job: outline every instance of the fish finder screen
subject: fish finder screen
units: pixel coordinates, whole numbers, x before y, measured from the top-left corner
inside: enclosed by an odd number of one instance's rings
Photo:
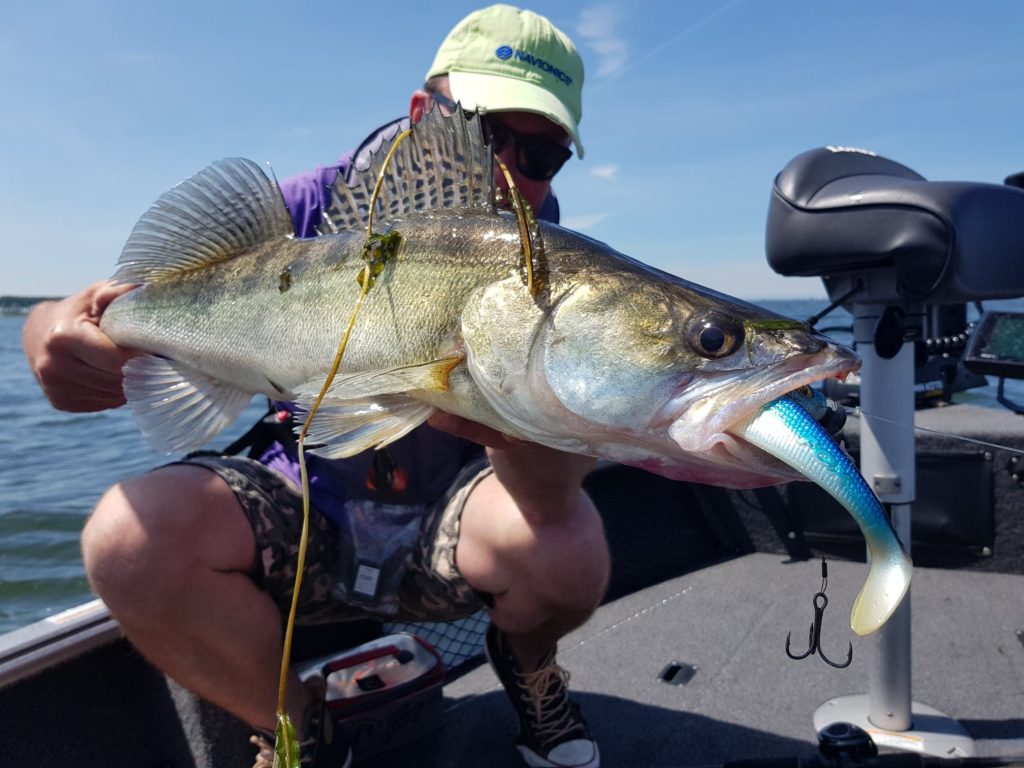
[[[1020,316],[1003,316],[994,324],[981,354],[988,355],[1001,359],[1006,359],[1024,362],[1024,315]]]
[[[972,335],[965,353],[964,362],[968,368],[982,374],[989,374],[1011,378],[1024,378],[1024,313],[990,312],[984,315]]]

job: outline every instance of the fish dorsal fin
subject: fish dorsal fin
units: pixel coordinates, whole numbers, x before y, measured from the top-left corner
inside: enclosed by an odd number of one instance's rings
[[[270,179],[255,162],[243,158],[229,158],[217,162],[182,182],[161,196],[136,224],[123,250],[114,280],[125,283],[145,283],[231,259],[268,240],[293,234],[294,227],[276,182]]]
[[[437,107],[431,108],[412,128],[412,134],[400,143],[388,164],[374,210],[374,221],[379,223],[414,212],[451,209],[475,209],[485,212],[494,212],[493,156],[483,137],[479,118],[465,115],[460,106],[452,116],[445,116]],[[356,170],[352,187],[340,173],[330,191],[330,204],[322,213],[322,231],[333,232],[365,228],[373,191],[390,150],[400,133],[373,153],[369,168]]]

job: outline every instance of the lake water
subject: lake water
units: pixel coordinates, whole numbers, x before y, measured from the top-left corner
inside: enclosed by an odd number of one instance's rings
[[[127,409],[91,414],[68,414],[54,410],[40,392],[26,364],[20,345],[24,316],[16,307],[0,305],[0,402],[7,403],[4,436],[0,443],[0,633],[22,626],[92,598],[84,575],[78,542],[84,520],[105,489],[119,480],[165,462],[169,458],[151,450],[141,437]],[[764,301],[763,305],[788,316],[804,319],[823,309],[825,300]],[[227,445],[263,414],[264,403],[258,398],[240,420],[214,443],[218,446]],[[969,400],[995,406],[994,383],[984,390],[971,391]],[[820,326],[848,326],[849,315],[839,309]],[[1024,302],[999,303],[1002,308],[1024,309]]]
[[[4,436],[0,442],[0,632],[16,628],[92,598],[84,575],[78,541],[85,518],[105,490],[120,479],[166,462],[169,458],[148,448],[127,409],[90,414],[72,414],[55,411],[43,396],[27,366],[20,344],[24,315],[0,314],[0,402],[6,403]],[[263,403],[257,401],[232,429],[218,437],[217,445],[226,445],[264,413]]]

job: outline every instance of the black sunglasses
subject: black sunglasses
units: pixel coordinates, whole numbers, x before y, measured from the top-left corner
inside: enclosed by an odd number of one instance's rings
[[[485,138],[491,145],[494,154],[502,153],[511,143],[515,148],[515,160],[517,169],[525,178],[537,181],[547,181],[553,178],[564,164],[572,155],[572,150],[553,140],[537,136],[523,134],[515,131],[489,115],[483,115],[480,119]],[[457,106],[456,102],[441,94],[431,92],[432,98],[448,112],[453,113]]]

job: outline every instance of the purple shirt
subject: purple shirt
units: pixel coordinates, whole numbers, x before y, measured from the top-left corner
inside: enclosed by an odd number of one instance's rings
[[[394,504],[427,504],[439,499],[449,487],[462,467],[483,454],[482,446],[423,425],[381,451],[368,451],[348,459],[328,461],[306,453],[310,482],[311,504],[335,523],[339,523],[345,500],[359,498]],[[370,156],[381,144],[409,126],[408,117],[386,124],[370,135],[357,149],[346,154],[336,163],[286,178],[279,184],[294,223],[297,237],[316,237],[321,220],[321,210],[329,205],[329,190],[340,173],[349,179],[354,170],[368,167]],[[261,462],[283,473],[298,486],[300,482],[296,447],[275,442],[260,457]],[[537,215],[541,219],[558,223],[559,215],[558,201],[553,194],[549,194]]]

